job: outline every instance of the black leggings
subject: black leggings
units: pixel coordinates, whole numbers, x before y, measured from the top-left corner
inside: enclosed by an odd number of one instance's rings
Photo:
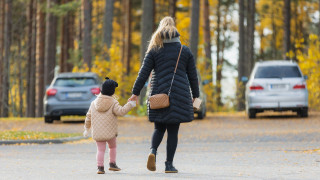
[[[167,140],[167,155],[166,160],[172,162],[173,160],[177,145],[178,141],[178,133],[180,124],[170,124],[154,123],[155,128],[154,131],[152,138],[152,148],[157,150],[163,138],[165,131],[167,130],[168,135]]]

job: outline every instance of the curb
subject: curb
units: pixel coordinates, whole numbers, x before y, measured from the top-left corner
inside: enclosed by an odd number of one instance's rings
[[[0,141],[0,145],[5,145],[22,144],[20,143],[27,144],[50,144],[48,143],[56,144],[60,144],[68,142],[77,141],[85,139],[88,139],[89,137],[78,136],[76,137],[64,138],[56,139],[52,139],[34,140],[6,140]]]

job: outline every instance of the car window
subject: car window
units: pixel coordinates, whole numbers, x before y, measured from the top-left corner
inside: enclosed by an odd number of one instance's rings
[[[260,68],[259,66],[255,74],[254,78],[291,78],[302,77],[302,76],[297,66],[261,66]]]
[[[54,86],[63,87],[72,87],[87,86],[96,85],[97,83],[97,81],[93,78],[80,77],[78,78],[58,78],[54,84]]]

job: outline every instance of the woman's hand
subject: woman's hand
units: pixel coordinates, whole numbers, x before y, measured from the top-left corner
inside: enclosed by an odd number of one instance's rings
[[[138,96],[137,96],[133,94],[128,100],[128,102],[131,101],[138,101]]]

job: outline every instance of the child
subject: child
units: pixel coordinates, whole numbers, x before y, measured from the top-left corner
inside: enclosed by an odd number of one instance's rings
[[[88,136],[89,129],[91,128],[92,138],[96,141],[97,147],[97,154],[96,156],[98,169],[97,174],[104,174],[104,156],[106,148],[106,142],[108,143],[109,149],[109,156],[110,160],[109,163],[110,167],[109,170],[114,171],[118,171],[122,170],[116,165],[116,139],[118,131],[117,130],[117,116],[123,116],[129,112],[132,108],[136,106],[136,101],[131,101],[126,104],[122,107],[117,100],[110,96],[114,94],[116,86],[118,88],[118,83],[106,77],[106,81],[102,84],[101,92],[95,100],[91,104],[86,116],[85,123],[85,127],[84,136]]]

